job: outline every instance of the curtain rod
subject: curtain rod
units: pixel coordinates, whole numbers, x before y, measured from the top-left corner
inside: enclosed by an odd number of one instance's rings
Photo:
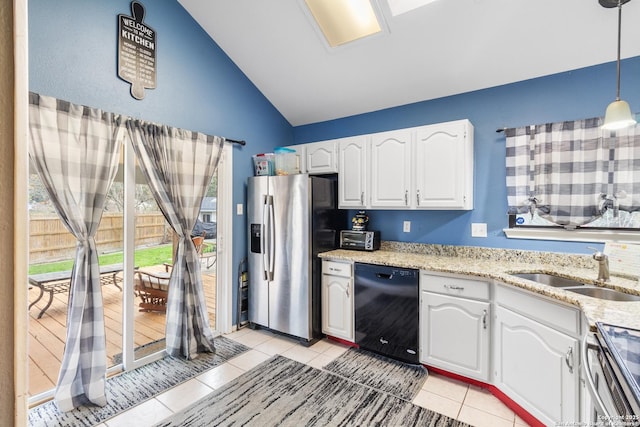
[[[225,140],[232,143],[242,145],[240,146],[244,146],[246,145],[246,141],[244,140],[237,140],[233,139],[225,138]]]

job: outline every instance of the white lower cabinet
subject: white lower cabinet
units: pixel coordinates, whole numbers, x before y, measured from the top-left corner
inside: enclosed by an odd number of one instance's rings
[[[579,341],[576,336],[560,330],[573,323],[577,311],[534,296],[523,295],[517,298],[520,302],[512,308],[496,306],[494,365],[494,383],[500,390],[546,425],[557,425],[564,422],[576,422],[579,418]],[[556,319],[561,327],[555,329],[554,324]],[[545,320],[536,320],[537,316]],[[509,290],[510,295],[516,291]]]
[[[322,332],[328,335],[353,342],[354,340],[354,308],[352,268],[352,263],[347,263],[327,260],[323,260],[322,265],[321,295],[322,313]]]
[[[422,305],[421,352],[421,359],[423,363],[434,366],[472,378],[487,381],[489,373],[489,336],[488,319],[490,306],[489,302],[484,302],[423,292],[422,297]]]
[[[489,380],[490,368],[490,339],[491,333],[490,320],[489,283],[481,281],[446,275],[423,273],[421,274],[420,349],[420,361],[425,364],[486,382]]]

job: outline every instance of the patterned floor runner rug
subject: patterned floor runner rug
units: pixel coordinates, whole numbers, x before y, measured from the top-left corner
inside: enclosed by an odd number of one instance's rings
[[[323,370],[317,369],[281,356],[273,356],[272,358],[240,376],[179,413],[156,425],[158,427],[251,426],[265,427],[276,426],[282,427],[317,426],[406,426],[455,427],[468,425],[410,403],[393,395],[379,391]]]
[[[356,382],[393,395],[410,402],[420,390],[428,375],[427,369],[420,365],[413,365],[394,360],[362,349],[352,348],[324,367],[324,369]]]
[[[189,361],[177,358],[167,357],[134,370],[123,373],[112,377],[107,380],[106,391],[108,404],[104,407],[82,407],[66,413],[60,412],[53,400],[29,410],[29,426],[34,427],[67,426],[71,427],[80,426],[93,426],[153,397],[222,363],[248,350],[246,346],[224,337],[217,337],[215,340],[216,354],[201,354],[197,359]]]

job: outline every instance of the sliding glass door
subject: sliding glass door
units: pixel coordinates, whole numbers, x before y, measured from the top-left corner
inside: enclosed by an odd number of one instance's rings
[[[150,306],[146,305],[141,291],[137,285],[145,272],[164,279],[170,274],[176,238],[150,193],[147,183],[139,170],[130,144],[124,143],[118,171],[110,192],[96,238],[100,261],[106,334],[108,375],[132,369],[164,356],[165,314],[160,299]],[[29,208],[30,212],[29,245],[30,251],[29,316],[29,396],[32,404],[52,397],[59,372],[66,339],[66,315],[69,295],[68,282],[64,274],[72,269],[76,241],[60,222],[37,175],[33,172],[30,176]],[[216,331],[230,329],[230,321],[232,284],[228,258],[231,248],[223,243],[223,232],[230,233],[231,179],[231,148],[227,146],[203,203],[194,235],[204,237],[200,250],[203,283],[211,327]],[[227,285],[221,287],[221,277]]]

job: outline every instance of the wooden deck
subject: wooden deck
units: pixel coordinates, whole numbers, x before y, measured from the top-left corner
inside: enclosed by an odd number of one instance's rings
[[[68,293],[54,295],[54,301],[42,318],[37,319],[37,315],[46,303],[44,298],[32,307],[29,313],[30,318],[29,327],[29,395],[32,396],[54,388],[60,368],[66,337],[66,314]],[[106,333],[108,366],[115,365],[113,357],[122,353],[122,292],[112,285],[102,286]],[[156,312],[139,312],[136,308],[134,324],[134,340],[136,348],[163,338],[165,331],[165,314]],[[215,328],[215,288],[216,280],[215,271],[203,271],[203,280],[211,326]],[[30,302],[36,299],[39,293],[37,289],[30,289],[29,294]],[[160,266],[154,269],[164,271],[164,267]],[[140,301],[136,296],[135,305]],[[154,268],[144,268],[150,270]]]

